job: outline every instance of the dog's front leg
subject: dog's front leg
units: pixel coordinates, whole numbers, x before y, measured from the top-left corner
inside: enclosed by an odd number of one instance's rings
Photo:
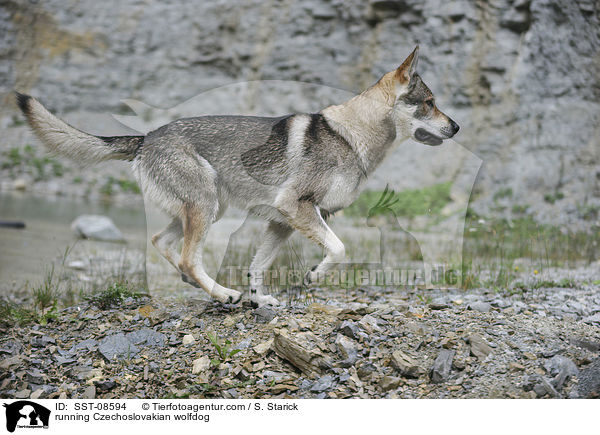
[[[318,282],[322,276],[336,264],[343,262],[345,255],[345,248],[343,244],[326,223],[322,217],[319,208],[310,202],[300,201],[292,210],[288,209],[286,213],[282,211],[287,218],[290,225],[311,240],[315,242],[325,249],[326,254],[322,262],[308,271],[305,277],[305,284],[309,285]]]
[[[279,306],[279,302],[272,296],[264,294],[264,284],[265,274],[275,259],[281,247],[293,232],[293,228],[287,225],[273,221],[270,221],[263,237],[263,242],[259,247],[251,264],[249,272],[250,286],[250,292],[249,297],[252,303],[259,306],[268,305]]]

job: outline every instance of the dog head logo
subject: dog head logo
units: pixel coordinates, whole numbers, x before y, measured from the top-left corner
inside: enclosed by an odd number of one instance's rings
[[[22,428],[48,428],[51,411],[43,406],[31,401],[26,401],[24,400],[2,405],[6,408],[6,425],[8,432],[14,432],[17,427]]]

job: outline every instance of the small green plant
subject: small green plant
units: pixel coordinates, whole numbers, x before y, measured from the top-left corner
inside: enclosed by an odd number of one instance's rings
[[[549,203],[552,204],[553,204],[558,200],[560,200],[564,198],[564,194],[561,192],[558,191],[553,194],[545,194],[544,196],[544,200]]]
[[[54,280],[54,264],[50,269],[41,285],[37,287],[32,290],[34,298],[34,305],[42,310],[43,310],[53,305],[53,304],[56,299],[56,292]]]
[[[31,289],[33,301],[33,307],[32,309],[6,301],[0,301],[0,318],[4,323],[22,325],[32,323],[37,323],[44,325],[58,318],[58,284],[55,279],[54,266],[47,272],[42,283],[38,286]]]
[[[201,394],[206,396],[207,395],[211,395],[217,391],[218,387],[212,384],[208,383],[197,383],[199,384],[192,385],[190,389],[193,393]]]
[[[576,282],[573,280],[568,278],[564,278],[559,281],[547,280],[539,280],[529,284],[526,284],[522,282],[517,282],[513,284],[514,289],[518,290],[522,292],[529,290],[536,290],[542,288],[573,288],[577,286]]]
[[[496,261],[488,266],[489,279],[484,284],[489,287],[496,287],[505,288],[509,287],[510,283],[515,279],[514,270],[513,258],[507,256],[504,250],[500,248],[500,256]]]
[[[62,177],[64,174],[64,169],[63,165],[59,162],[54,160],[51,160],[50,162],[52,169],[53,174],[57,177]]]
[[[36,181],[43,180],[45,177],[45,162],[44,158],[39,158],[35,157],[30,160],[32,161],[31,162],[33,167],[36,171],[36,175],[35,177]]]
[[[124,300],[130,297],[138,299],[144,295],[140,293],[132,290],[130,284],[126,281],[114,283],[102,291],[87,297],[86,299],[92,304],[96,305],[101,309],[108,309],[114,307],[120,306]]]
[[[383,192],[379,191],[364,191],[353,204],[344,210],[344,214],[349,216],[368,217],[393,212],[396,216],[403,217],[412,218],[423,215],[435,216],[439,215],[444,207],[452,201],[450,197],[451,182],[446,182],[426,187],[422,189],[407,190],[396,193],[386,186]]]
[[[28,157],[33,157],[35,154],[35,149],[32,145],[28,144],[24,146],[23,150]]]
[[[219,340],[215,333],[206,332],[206,336],[215,349],[217,353],[217,358],[210,359],[213,366],[217,366],[224,362],[228,361],[233,356],[241,351],[241,349],[231,349],[231,342],[228,338],[221,344]]]
[[[533,289],[546,288],[554,288],[552,287],[561,288],[572,288],[576,287],[576,283],[570,279],[564,278],[559,281],[547,280],[541,280],[537,281],[529,287]]]
[[[422,304],[427,305],[431,304],[432,300],[432,297],[428,295],[421,294],[417,294],[416,296]]]
[[[571,279],[567,278],[562,278],[558,283],[558,287],[563,288],[575,288],[577,285],[575,281]]]
[[[578,213],[581,218],[588,221],[595,220],[600,216],[600,206],[596,205],[578,205],[577,208]]]
[[[65,171],[63,165],[58,161],[48,156],[36,157],[36,153],[35,149],[32,145],[28,144],[23,147],[22,150],[15,146],[2,154],[7,158],[2,163],[2,168],[4,169],[8,168],[12,171],[15,167],[22,167],[25,163],[32,168],[34,172],[34,177],[36,181],[47,179],[47,173],[46,168],[50,166],[53,175],[57,177],[62,177]]]
[[[106,182],[101,186],[100,191],[103,195],[109,196],[113,195],[114,191],[113,187],[114,179],[111,175]]]
[[[19,148],[13,147],[3,153],[7,159],[2,163],[2,168],[12,168],[18,166],[22,163],[23,157]]]
[[[508,187],[506,188],[502,188],[495,192],[493,196],[493,200],[496,201],[500,199],[507,198],[509,198],[513,196],[513,192],[512,188]]]
[[[367,216],[370,217],[377,215],[388,214],[394,214],[392,207],[400,200],[397,198],[393,199],[395,194],[393,190],[389,190],[389,185],[386,186],[379,199],[375,205],[369,210]]]
[[[34,309],[38,316],[38,320],[40,324],[47,324],[49,321],[57,318],[58,293],[58,285],[55,281],[54,265],[52,265],[51,269],[46,275],[41,285],[32,289],[34,301]]]
[[[530,206],[529,204],[519,205],[516,204],[512,206],[512,210],[513,214],[522,214],[526,213]]]
[[[29,324],[37,321],[37,317],[34,311],[4,300],[0,300],[0,324],[4,324],[8,326]]]
[[[461,288],[465,290],[475,288],[481,287],[481,283],[479,278],[477,274],[473,272],[471,268],[463,268],[461,273],[462,279],[461,284]]]
[[[46,272],[43,281],[35,286],[31,286],[27,282],[23,289],[29,292],[30,296],[25,303],[18,304],[0,300],[0,323],[16,324],[20,325],[22,324],[37,323],[44,325],[58,318],[58,309],[59,301],[64,306],[68,296],[72,301],[74,297],[72,282],[68,279],[59,279],[64,273],[64,266],[67,258],[73,246],[67,246],[62,254],[62,259],[57,273],[54,262]]]
[[[121,178],[116,181],[120,188],[123,192],[129,192],[137,194],[141,193],[139,186],[135,181],[129,180],[125,178]]]
[[[14,115],[11,118],[11,127],[17,127],[25,124],[25,121],[22,120],[21,117]]]
[[[527,291],[527,287],[524,283],[520,282],[516,282],[513,286],[506,289],[506,293],[511,296],[516,295],[522,295]]]
[[[104,184],[100,189],[100,192],[105,195],[110,196],[115,193],[115,185],[123,192],[128,192],[136,194],[142,193],[136,182],[122,177],[118,179],[112,176],[109,176]]]
[[[530,259],[530,264],[535,264],[538,269],[557,266],[562,267],[576,266],[584,262],[590,263],[596,260],[600,254],[600,231],[596,228],[586,231],[571,232],[563,227],[537,223],[532,217],[526,215],[511,219],[497,219],[479,216],[468,208],[465,226],[468,230],[464,232],[463,247],[463,256],[471,260],[484,268],[499,261],[508,263],[517,259]]]
[[[35,179],[38,181],[47,179],[47,167],[50,166],[53,175],[57,177],[62,177],[64,174],[64,169],[63,165],[59,162],[51,158],[46,156],[42,157],[36,157],[30,156],[30,160],[33,167],[36,171]]]

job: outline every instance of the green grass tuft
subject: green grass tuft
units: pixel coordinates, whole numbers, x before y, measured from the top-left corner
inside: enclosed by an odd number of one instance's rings
[[[115,192],[115,185],[121,191],[127,193],[141,194],[139,186],[136,182],[122,177],[118,179],[112,176],[109,176],[104,184],[100,189],[101,193],[107,196],[112,196]]]
[[[3,324],[7,326],[19,325],[20,326],[36,322],[38,318],[34,310],[28,309],[13,303],[4,300],[0,300],[0,324]]]
[[[232,357],[237,353],[241,352],[241,349],[231,349],[231,340],[226,339],[222,344],[215,333],[206,332],[206,336],[215,349],[217,353],[217,358],[213,358],[210,363],[214,366],[217,366],[224,362],[228,361]]]
[[[104,290],[86,297],[89,302],[101,309],[108,309],[119,306],[129,297],[136,299],[140,298],[145,295],[136,291],[133,288],[126,280],[121,282],[118,282],[111,285]]]
[[[509,198],[513,196],[513,192],[512,188],[508,187],[506,188],[502,188],[495,192],[493,196],[493,200],[496,201],[500,199],[507,198]]]
[[[365,217],[385,214],[391,211],[398,216],[412,218],[423,215],[437,216],[446,205],[451,202],[450,194],[451,182],[437,184],[421,189],[407,190],[395,193],[387,188],[383,191],[364,191],[353,204],[344,210],[344,215],[359,217]]]

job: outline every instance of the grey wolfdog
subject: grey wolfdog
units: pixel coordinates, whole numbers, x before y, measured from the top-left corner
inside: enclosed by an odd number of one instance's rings
[[[277,305],[279,301],[264,292],[262,276],[274,260],[280,247],[295,229],[325,249],[324,260],[305,274],[305,283],[309,285],[346,257],[344,245],[325,222],[327,216],[350,205],[357,197],[366,179],[377,167],[395,144],[410,138],[429,145],[438,145],[458,132],[459,126],[436,107],[432,93],[416,72],[419,51],[417,47],[398,68],[385,74],[376,84],[344,103],[327,107],[316,114],[294,114],[276,118],[243,116],[206,116],[176,120],[143,136],[100,137],[88,134],[74,128],[51,114],[35,98],[17,93],[17,102],[36,135],[50,150],[84,164],[116,159],[131,161],[144,195],[172,217],[171,223],[152,238],[153,245],[182,275],[183,281],[203,289],[212,297],[224,303],[238,303],[242,297],[241,292],[221,286],[208,276],[202,265],[202,244],[211,224],[221,218],[229,203],[266,219],[268,226],[249,268],[250,300],[254,305]],[[182,250],[177,249],[183,237]]]

